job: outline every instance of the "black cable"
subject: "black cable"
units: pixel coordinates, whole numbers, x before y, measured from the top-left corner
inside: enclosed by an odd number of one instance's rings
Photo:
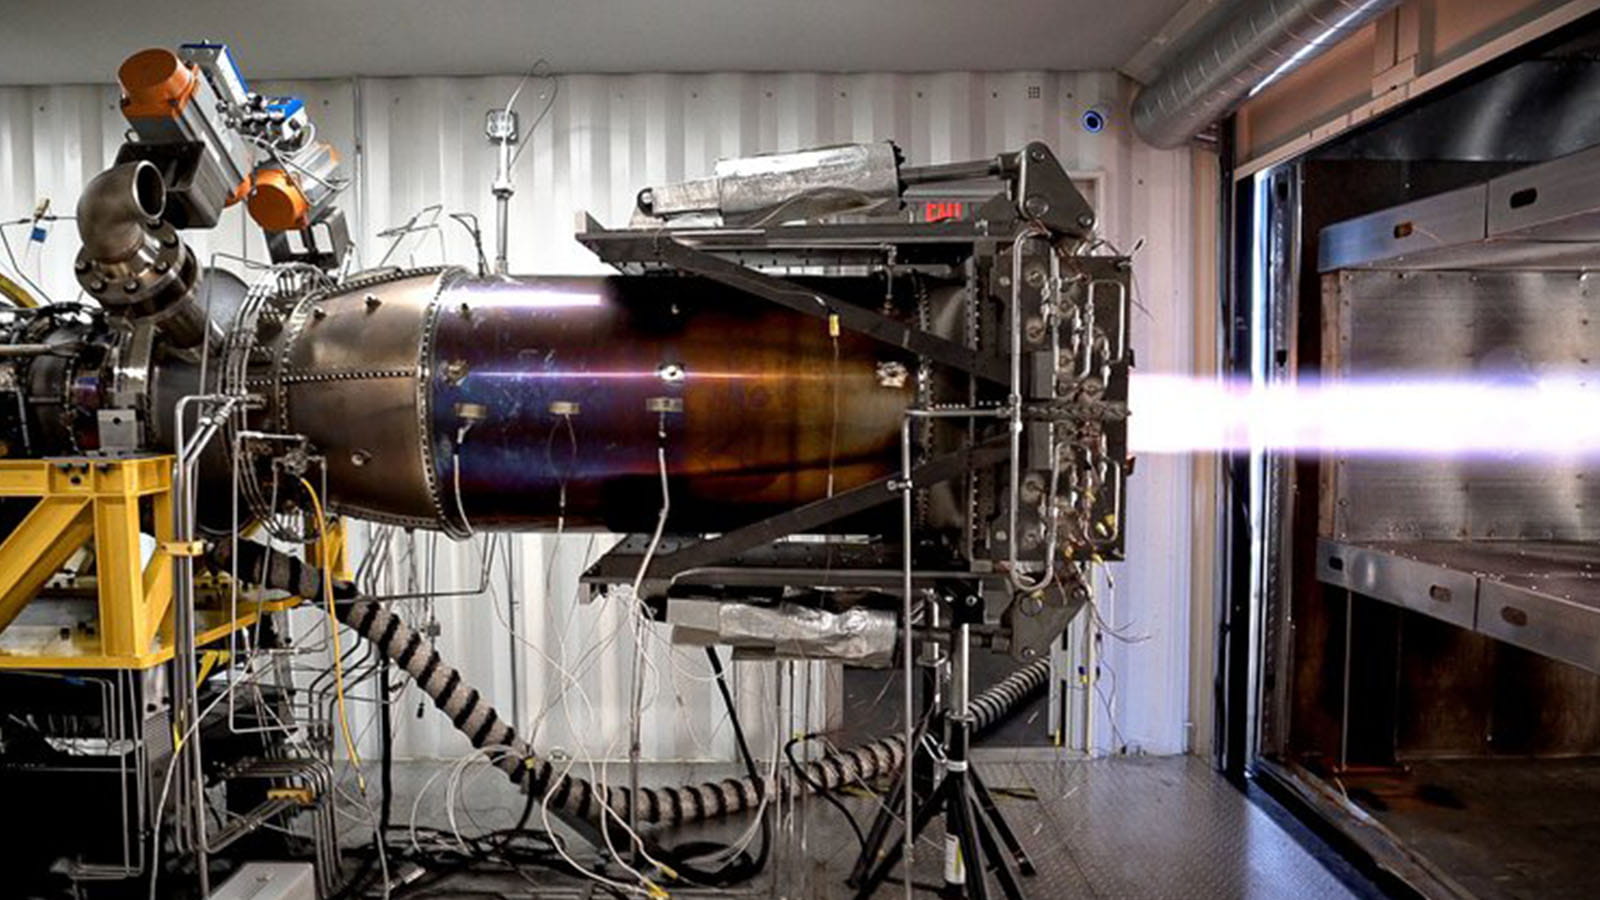
[[[710,887],[724,888],[749,880],[763,871],[770,854],[770,817],[763,812],[761,824],[762,845],[754,859],[744,850],[715,870],[704,870],[688,861],[731,849],[731,845],[707,841],[690,841],[671,848],[658,848],[658,854],[669,859],[679,875],[689,882]],[[758,808],[764,799],[764,784],[743,730],[720,657],[713,645],[705,649],[735,736],[736,745],[756,793]]]
[[[390,665],[388,658],[380,654],[381,661],[379,671],[378,696],[380,707],[381,750],[380,787],[381,792],[379,825],[380,833],[386,833],[391,821],[393,790],[393,734],[391,716],[391,688],[388,676]]]
[[[729,715],[738,750],[746,766],[747,773],[755,784],[759,802],[761,798],[762,783],[758,776],[758,770],[748,744],[728,685],[720,656],[714,646],[707,645],[705,650],[716,680],[725,708]]]
[[[793,738],[786,743],[783,750],[784,754],[796,776],[844,816],[863,851],[867,849],[867,842],[863,832],[854,816],[843,803],[822,785],[813,780],[793,755],[793,749],[798,743],[816,739],[822,735],[813,732]]]

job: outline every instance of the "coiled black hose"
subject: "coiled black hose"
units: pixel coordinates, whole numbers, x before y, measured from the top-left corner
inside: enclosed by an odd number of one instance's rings
[[[604,798],[597,797],[595,787],[585,779],[557,775],[553,763],[538,756],[457,671],[446,663],[425,637],[408,626],[392,610],[372,601],[358,600],[341,607],[341,620],[398,667],[406,671],[475,748],[508,747],[493,762],[526,792],[548,793],[551,808],[575,817],[598,821],[602,802],[624,821],[632,814],[630,790],[611,786]],[[814,786],[830,791],[900,769],[906,752],[901,736],[889,736],[805,763],[803,778],[744,777],[684,786],[640,789],[639,822],[678,826],[755,810],[763,796],[793,796]],[[971,700],[975,732],[995,724],[1044,683],[1049,671],[1046,659],[1026,665]]]

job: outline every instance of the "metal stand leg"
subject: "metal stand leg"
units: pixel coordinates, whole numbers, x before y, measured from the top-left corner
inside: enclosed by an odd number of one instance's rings
[[[969,627],[963,624],[953,644],[956,656],[951,696],[952,709],[947,721],[944,776],[925,804],[920,806],[909,830],[914,841],[937,813],[944,812],[948,835],[956,844],[958,856],[946,865],[946,894],[980,900],[988,900],[988,876],[992,871],[1006,900],[1022,900],[1021,889],[1009,862],[1015,861],[1023,875],[1032,875],[1036,870],[968,758],[971,722],[968,700]],[[849,882],[859,900],[872,896],[902,859],[904,841],[888,842],[891,814],[881,811]],[[894,786],[888,810],[893,810],[906,789],[903,778]]]
[[[846,883],[850,887],[859,887],[875,864],[888,857],[885,848],[892,826],[900,817],[896,814],[903,806],[906,783],[903,771],[897,774],[867,833],[865,845],[858,856]],[[914,733],[914,740],[907,752],[914,752],[921,743],[928,724],[926,718]],[[931,794],[918,790],[914,796],[918,807],[926,805],[931,799]],[[903,847],[896,846],[893,851],[894,858],[898,859]]]
[[[970,774],[974,797],[984,813],[992,824],[995,831],[1023,875],[1030,876],[1036,874],[1036,869],[1014,833],[998,808],[979,774],[974,770]]]

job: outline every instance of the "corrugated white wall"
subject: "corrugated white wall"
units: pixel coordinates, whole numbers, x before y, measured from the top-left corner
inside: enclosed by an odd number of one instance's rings
[[[605,271],[572,237],[575,214],[590,210],[602,223],[623,224],[644,184],[702,175],[719,157],[837,142],[893,138],[914,164],[982,158],[1037,138],[1049,142],[1072,171],[1099,178],[1097,202],[1103,236],[1126,251],[1142,241],[1135,266],[1139,302],[1134,341],[1141,371],[1184,371],[1191,367],[1189,155],[1186,151],[1156,151],[1136,142],[1125,127],[1129,84],[1114,73],[984,73],[563,76],[548,116],[532,134],[518,169],[510,258],[513,272],[580,273]],[[432,205],[479,216],[492,254],[494,157],[481,132],[485,110],[505,103],[516,77],[384,79],[281,83],[263,89],[304,95],[323,135],[343,150],[358,181],[345,200],[363,264],[376,264],[390,245],[374,236]],[[1097,733],[1103,746],[1126,744],[1162,754],[1185,749],[1188,633],[1188,466],[1179,460],[1143,459],[1131,486],[1128,551],[1133,563],[1115,566],[1116,595],[1103,601],[1103,615],[1146,640],[1132,645],[1107,640]],[[82,184],[111,161],[124,129],[112,90],[98,85],[0,89],[0,220],[25,216],[43,196],[68,213]],[[550,656],[566,653],[565,666],[625,623],[616,612],[572,607],[586,539],[570,536],[556,552],[549,537],[518,537],[511,585],[525,614],[518,626],[533,648],[521,652],[521,722],[527,723],[561,681]],[[657,758],[725,757],[732,747],[698,654],[681,654],[675,666],[657,658],[657,669],[670,675],[647,716],[645,754]],[[512,639],[482,597],[438,601],[442,648],[498,705],[509,706]],[[633,650],[624,635],[600,654],[582,683],[598,714],[550,715],[539,744],[617,753],[626,730],[625,685]],[[29,274],[59,300],[78,295],[69,267],[78,242],[65,221],[23,262]],[[439,226],[396,247],[390,262],[472,264],[465,231],[441,215]],[[413,716],[410,701],[401,705],[401,748],[417,756],[458,755],[466,746],[437,715]],[[236,209],[215,233],[190,237],[203,257],[214,251],[263,257],[261,242]],[[440,587],[473,581],[480,547],[439,540]],[[747,707],[770,709],[771,687],[755,685],[756,672],[740,667]],[[542,106],[549,84],[531,80],[519,103],[525,128]],[[1082,129],[1079,115],[1092,105],[1110,113],[1110,127],[1096,135]],[[26,229],[7,228],[19,256]]]

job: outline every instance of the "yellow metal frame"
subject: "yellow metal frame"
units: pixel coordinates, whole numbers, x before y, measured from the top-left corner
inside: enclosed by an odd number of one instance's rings
[[[173,556],[195,556],[194,544],[173,541],[172,456],[165,455],[123,459],[0,460],[0,498],[38,498],[36,506],[0,544],[0,632],[4,632],[47,583],[81,548],[93,547],[99,619],[93,633],[73,633],[65,646],[56,641],[47,652],[18,652],[0,646],[0,669],[146,669],[172,659]],[[299,597],[260,603],[240,602],[232,619],[226,609],[197,609],[197,645],[208,644],[255,623],[261,612],[288,608],[301,602]],[[148,563],[141,562],[141,503],[149,499],[157,546]],[[337,523],[328,530],[336,571],[347,570],[345,530]]]

